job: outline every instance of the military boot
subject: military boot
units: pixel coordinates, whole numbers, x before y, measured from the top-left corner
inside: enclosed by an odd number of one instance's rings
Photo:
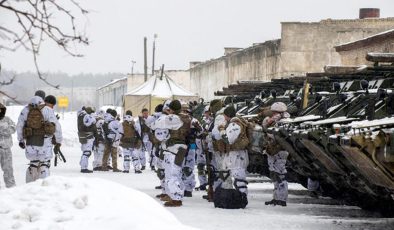
[[[137,174],[141,174],[143,172],[139,170],[135,170],[136,175]]]
[[[96,166],[98,167],[94,167],[93,170],[94,171],[102,171],[102,167],[100,166]]]
[[[180,200],[171,200],[164,203],[165,208],[166,207],[178,207],[182,206],[182,201]]]
[[[109,171],[108,167],[103,167],[102,166],[101,171]]]
[[[265,202],[265,205],[276,205],[277,204],[277,200],[273,199],[270,201]]]
[[[192,192],[190,191],[184,191],[184,197],[192,197]]]
[[[160,198],[160,200],[166,202],[171,201],[171,198],[166,194]]]
[[[122,172],[122,171],[116,168],[115,169],[114,167],[113,172]]]
[[[160,185],[158,186],[156,186],[155,189],[162,189],[162,186]]]
[[[129,170],[124,170],[121,172],[125,173],[129,173]]]
[[[162,194],[164,193],[160,194],[159,194],[154,197],[161,199],[160,198],[162,197],[166,195],[167,194]]]
[[[288,206],[287,205],[286,201],[277,200],[276,203],[276,205],[282,206],[286,207],[284,206]]]
[[[93,171],[88,169],[81,169],[81,173],[93,173]]]
[[[146,166],[142,166],[141,169],[141,170],[145,170],[146,168]]]

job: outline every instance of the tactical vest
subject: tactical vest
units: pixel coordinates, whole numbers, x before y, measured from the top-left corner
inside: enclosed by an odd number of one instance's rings
[[[104,138],[104,134],[103,129],[101,124],[101,127],[97,127],[97,123],[101,120],[102,120],[100,117],[98,120],[97,118],[96,124],[97,132],[96,141],[100,142],[98,143],[103,143],[105,139]]]
[[[235,117],[231,119],[230,123],[235,123],[241,127],[241,131],[238,137],[234,143],[229,145],[230,152],[231,151],[246,150],[248,146],[249,142],[249,140],[247,136],[247,121],[243,120],[243,118]]]
[[[138,139],[136,129],[135,131],[134,124],[135,124],[133,120],[132,122],[125,121],[124,120],[122,124],[124,133],[120,141],[120,145],[124,148],[140,148],[141,146],[141,140]]]
[[[78,124],[78,132],[79,142],[82,144],[86,144],[88,140],[94,138],[94,137],[96,130],[96,126],[97,125],[93,124],[88,127],[85,126],[83,120],[86,114],[85,113],[81,113],[78,117],[77,126]]]
[[[42,113],[42,109],[46,106],[44,105],[40,105],[36,106],[30,105],[28,106],[29,110],[23,131],[23,136],[26,140],[26,145],[39,146],[43,146],[44,142],[44,138],[46,133],[45,130],[45,123],[44,118]]]
[[[83,120],[86,114],[84,113],[83,113],[78,116],[78,132],[82,133],[86,132],[84,133],[92,133],[96,131],[96,127],[95,124],[90,125],[89,127],[85,126]]]
[[[191,124],[191,119],[189,115],[181,113],[180,113],[176,115],[178,115],[183,123],[183,125],[177,130],[171,130],[169,131],[170,135],[170,138],[167,143],[169,147],[170,146],[176,144],[187,144],[186,141],[188,134],[189,136]]]
[[[139,117],[139,119],[141,127],[141,132],[142,134],[149,133],[151,132],[150,128],[146,125],[145,120],[143,117]]]

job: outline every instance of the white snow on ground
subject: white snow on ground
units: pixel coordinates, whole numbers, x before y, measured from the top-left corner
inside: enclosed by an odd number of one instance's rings
[[[261,183],[249,183],[249,204],[245,210],[227,210],[214,208],[212,204],[200,198],[205,192],[199,191],[193,192],[193,198],[184,198],[183,207],[175,208],[162,208],[162,202],[153,197],[160,192],[153,188],[159,184],[156,175],[151,170],[146,170],[141,174],[128,174],[108,172],[96,172],[92,174],[79,174],[80,147],[77,136],[76,113],[65,113],[65,118],[60,119],[65,139],[62,148],[68,163],[59,162],[58,167],[51,167],[52,178],[32,184],[25,185],[25,173],[28,162],[24,155],[24,151],[19,148],[15,141],[13,149],[14,171],[17,187],[13,189],[4,189],[4,183],[0,178],[0,230],[12,228],[8,226],[20,227],[20,229],[98,229],[102,226],[112,230],[123,229],[165,229],[166,223],[174,227],[170,229],[177,229],[180,225],[166,210],[172,213],[182,224],[202,229],[250,230],[265,229],[275,230],[282,229],[394,229],[394,218],[381,218],[379,214],[364,211],[357,207],[351,206],[343,206],[339,202],[329,198],[315,199],[307,196],[307,191],[299,184],[289,183],[289,199],[287,207],[279,207],[265,206],[264,201],[271,200],[273,185],[263,178],[257,178]],[[8,107],[7,113],[15,122],[22,107]],[[27,223],[23,216],[38,213],[37,222]],[[88,204],[82,209],[76,208],[74,204],[75,199],[83,205],[86,199]],[[65,184],[69,184],[71,188],[65,190]],[[118,164],[122,166],[122,157]],[[135,191],[144,192],[147,196]],[[64,209],[63,214],[57,211]],[[183,225],[180,229],[187,229]]]
[[[192,229],[181,224],[172,214],[146,194],[110,181],[98,178],[68,177],[53,176],[43,180],[39,180],[33,183],[2,191],[0,198],[0,229],[93,229],[97,230],[106,229],[147,229],[145,224],[149,222],[152,229]],[[150,222],[151,216],[155,216],[155,222]]]

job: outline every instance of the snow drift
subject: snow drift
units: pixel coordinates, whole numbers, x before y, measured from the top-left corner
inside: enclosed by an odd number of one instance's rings
[[[193,229],[183,225],[168,211],[146,194],[113,182],[97,178],[72,178],[52,176],[45,179],[13,188],[0,191],[0,229],[91,229],[99,230],[104,229],[159,229],[163,230],[168,229],[174,230],[179,229]]]

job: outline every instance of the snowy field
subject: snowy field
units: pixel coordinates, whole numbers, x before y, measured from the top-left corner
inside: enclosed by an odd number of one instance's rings
[[[307,191],[301,186],[297,184],[290,184],[288,207],[279,207],[265,206],[264,201],[271,200],[273,185],[266,180],[259,178],[254,178],[258,183],[249,183],[249,204],[246,209],[236,210],[215,209],[212,203],[205,202],[201,197],[205,192],[195,191],[192,198],[185,198],[183,207],[176,208],[164,208],[161,202],[153,197],[161,191],[153,189],[159,183],[155,173],[147,169],[141,174],[128,174],[108,172],[95,172],[91,174],[79,174],[79,164],[80,152],[76,129],[76,113],[66,113],[65,118],[60,120],[63,128],[64,141],[62,150],[67,160],[65,164],[60,161],[57,167],[51,167],[52,176],[44,181],[40,180],[30,184],[25,185],[25,172],[28,162],[24,155],[24,151],[19,148],[14,138],[13,157],[14,172],[16,179],[17,187],[12,189],[4,189],[4,184],[1,179],[0,202],[0,230],[17,229],[124,229],[190,229],[189,226],[199,229],[251,230],[258,229],[394,229],[394,218],[381,218],[379,214],[368,212],[352,206],[343,206],[337,201],[327,198],[315,199],[307,196]],[[15,122],[22,107],[8,107],[7,113]],[[122,157],[118,162],[122,166]]]

